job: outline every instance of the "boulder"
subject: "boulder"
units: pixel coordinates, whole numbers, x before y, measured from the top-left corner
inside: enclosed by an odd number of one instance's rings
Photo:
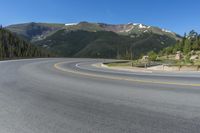
[[[142,60],[148,60],[149,58],[149,56],[144,56],[143,55]]]
[[[190,58],[190,60],[198,60],[199,58],[199,56],[197,55],[192,55]]]
[[[177,51],[175,57],[176,60],[181,60],[182,59],[182,55],[180,51]]]

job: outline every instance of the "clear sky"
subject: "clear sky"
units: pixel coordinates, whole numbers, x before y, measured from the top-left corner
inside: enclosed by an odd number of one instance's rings
[[[127,23],[132,22],[139,23],[143,23],[149,25],[157,26],[171,30],[176,32],[182,35],[187,32],[193,29],[200,32],[200,0],[0,0],[0,24],[3,24],[4,26],[12,24],[28,22],[44,22],[65,23],[78,22],[82,21],[97,22],[102,22],[116,24]]]

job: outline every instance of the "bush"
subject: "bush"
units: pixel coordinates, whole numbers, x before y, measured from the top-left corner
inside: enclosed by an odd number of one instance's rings
[[[157,58],[157,54],[153,51],[152,51],[148,53],[149,59],[151,61],[155,61]]]

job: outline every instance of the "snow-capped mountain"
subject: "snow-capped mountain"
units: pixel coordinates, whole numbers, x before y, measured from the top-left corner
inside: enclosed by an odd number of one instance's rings
[[[17,34],[36,45],[40,46],[55,52],[62,56],[73,57],[91,57],[114,58],[118,57],[116,51],[120,52],[118,54],[122,57],[126,57],[129,52],[130,48],[134,48],[134,56],[138,57],[150,51],[158,51],[164,48],[175,44],[177,40],[181,39],[181,37],[175,33],[165,29],[153,26],[138,23],[118,24],[92,23],[86,22],[82,22],[78,23],[55,24],[45,23],[28,23],[24,24],[12,25],[5,28]]]
[[[51,35],[57,31],[63,29],[67,31],[71,31],[82,30],[91,32],[104,31],[109,31],[114,32],[121,35],[138,35],[143,34],[152,33],[160,35],[166,35],[176,39],[180,39],[180,36],[175,33],[165,29],[153,26],[151,26],[139,23],[118,24],[95,23],[86,22],[74,23],[59,24],[43,23],[32,23],[34,22],[30,23],[21,24],[13,25],[9,26],[6,28],[13,32],[22,36],[33,42],[44,39],[48,36]]]
[[[164,35],[169,36],[176,39],[180,39],[180,36],[174,32],[172,32],[163,28],[155,27],[156,26],[151,26],[139,23],[135,23],[121,24],[113,24],[97,23],[81,22],[75,25],[72,25],[68,27],[66,27],[66,30],[83,30],[96,32],[97,31],[111,31],[119,34],[126,35],[138,34],[138,35],[146,33],[152,33],[160,35]]]

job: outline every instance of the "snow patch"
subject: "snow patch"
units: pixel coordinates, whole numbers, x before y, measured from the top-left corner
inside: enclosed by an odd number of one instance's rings
[[[138,23],[132,23],[133,26],[137,26],[141,29],[150,28],[150,26],[146,26],[142,24]]]
[[[134,26],[139,25],[139,23],[133,23]]]
[[[139,28],[142,29],[147,28],[147,26],[140,24],[139,23]]]
[[[65,26],[71,26],[79,24],[77,23],[69,23],[65,24]]]
[[[171,31],[164,29],[161,30],[168,33],[173,33]]]

